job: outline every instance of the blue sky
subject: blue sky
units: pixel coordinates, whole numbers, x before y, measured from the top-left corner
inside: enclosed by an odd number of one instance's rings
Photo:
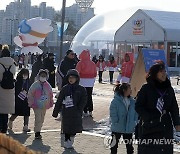
[[[94,0],[94,2],[92,6],[93,7],[95,8],[95,13],[98,14],[106,12],[112,10],[120,9],[120,10],[128,8],[136,7],[137,8],[147,8],[151,9],[154,8],[160,10],[164,10],[171,11],[180,12],[180,0],[124,0],[126,1],[118,0]],[[56,10],[60,10],[62,5],[62,0],[31,0],[33,6],[34,5],[39,5],[40,2],[47,2],[47,5],[55,7]],[[0,0],[0,9],[5,9],[6,5],[13,1],[14,0]],[[76,2],[74,1],[76,0],[67,0],[66,4],[69,6]]]

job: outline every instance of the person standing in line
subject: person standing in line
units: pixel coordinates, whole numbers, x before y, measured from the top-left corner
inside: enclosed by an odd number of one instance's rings
[[[117,154],[119,140],[123,135],[123,139],[127,142],[126,143],[127,154],[132,154],[134,153],[134,149],[132,143],[133,143],[133,139],[132,138],[136,123],[138,119],[138,116],[135,110],[135,101],[131,96],[131,88],[129,84],[127,83],[124,83],[116,85],[114,92],[115,92],[114,98],[112,101],[110,105],[110,111],[111,127],[112,135],[111,150],[111,154]]]
[[[48,81],[53,89],[54,87],[55,89],[55,73],[56,67],[54,65],[55,61],[54,60],[54,54],[52,53],[48,53],[48,57],[43,60],[43,68],[48,70],[49,72],[49,77]]]
[[[5,68],[9,70],[13,74],[12,79],[13,81],[16,70],[15,64],[14,60],[10,57],[10,52],[8,48],[9,47],[4,47],[1,52],[0,65],[0,99],[0,132],[2,133],[6,133],[7,131],[8,125],[7,127],[8,121],[8,114],[13,114],[15,111],[15,89],[13,88],[9,89],[5,89],[2,87],[2,83],[3,78],[5,70]],[[8,83],[3,83],[4,84],[10,84]]]
[[[46,110],[52,107],[54,102],[53,101],[53,93],[52,88],[48,82],[47,83],[49,72],[48,74],[48,70],[46,70],[40,69],[38,74],[37,77],[37,81],[34,82],[31,86],[28,93],[28,103],[30,108],[34,108],[33,109],[35,116],[34,130],[35,134],[35,139],[41,139],[42,137],[40,133],[41,131],[42,125],[43,125],[46,112]]]
[[[73,50],[67,50],[66,53],[66,55],[63,60],[59,63],[57,71],[56,76],[57,85],[59,90],[65,85],[68,83],[67,78],[66,80],[66,75],[68,71],[68,70],[72,69],[76,69],[75,68],[77,64],[77,61],[75,59],[75,52],[74,54]]]
[[[96,66],[94,62],[90,59],[90,52],[87,50],[83,50],[79,57],[80,59],[80,60],[77,65],[76,68],[79,73],[80,77],[80,85],[81,85],[86,88],[87,94],[87,103],[84,109],[84,116],[92,116],[93,106],[92,94],[95,81],[97,75]]]
[[[31,130],[28,128],[30,112],[30,107],[28,105],[27,94],[30,86],[29,73],[28,69],[23,68],[17,75],[16,81],[15,84],[15,113],[9,118],[9,122],[8,125],[9,129],[12,129],[13,125],[13,121],[19,116],[24,116],[24,125],[23,130],[24,132],[28,132]]]
[[[118,76],[117,82],[120,83],[129,83],[130,81],[130,80],[134,66],[133,62],[130,60],[130,57],[128,53],[126,53],[125,56],[124,61],[121,67],[121,73],[120,77],[121,75],[120,79]]]
[[[61,90],[54,108],[52,116],[56,118],[57,117],[60,110],[62,111],[62,128],[64,135],[65,133],[65,138],[64,147],[67,148],[73,148],[73,144],[76,133],[81,133],[83,129],[82,122],[82,113],[87,100],[87,96],[85,88],[83,86],[79,85],[79,79],[80,81],[79,73],[74,69],[70,69],[66,75],[68,82]]]
[[[99,77],[99,83],[102,83],[102,75],[105,70],[106,66],[106,65],[104,61],[104,59],[102,55],[100,55],[99,58],[98,63],[97,61],[96,66],[98,71]]]
[[[109,69],[110,83],[111,84],[113,84],[113,75],[115,70],[117,66],[117,64],[115,60],[114,61],[114,56],[110,56],[109,62],[108,62],[107,66]]]
[[[31,84],[33,84],[35,81],[35,79],[39,71],[39,70],[43,68],[43,58],[42,53],[40,56],[39,54],[36,61],[32,66],[32,71],[30,79]]]
[[[179,108],[176,99],[173,87],[172,87],[169,79],[168,79],[164,62],[159,61],[150,67],[150,68],[146,78],[147,83],[143,85],[138,93],[135,106],[136,111],[140,117],[140,121],[138,125],[140,132],[139,136],[140,141],[145,141],[143,142],[139,142],[138,147],[138,154],[173,154],[173,147],[174,143],[173,136],[173,126],[178,132],[180,129]],[[152,141],[148,144],[149,139]]]

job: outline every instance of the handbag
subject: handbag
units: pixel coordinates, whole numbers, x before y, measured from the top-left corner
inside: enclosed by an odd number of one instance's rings
[[[159,118],[157,119],[156,119],[148,121],[142,121],[142,126],[141,124],[142,130],[142,135],[150,135],[156,133],[162,133],[164,131],[164,127],[162,123]]]

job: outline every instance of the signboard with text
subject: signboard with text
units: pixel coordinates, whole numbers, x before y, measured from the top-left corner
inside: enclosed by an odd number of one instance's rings
[[[138,57],[136,61],[135,65],[131,78],[130,82],[132,90],[132,96],[135,97],[143,84],[146,83],[146,78],[145,78],[147,73],[152,65],[156,63],[157,61],[162,60],[165,64],[167,73],[168,71],[168,69],[165,56],[164,50],[145,49],[141,49],[143,50],[139,52]]]

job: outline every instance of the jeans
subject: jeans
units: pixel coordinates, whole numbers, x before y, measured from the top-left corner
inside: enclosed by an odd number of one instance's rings
[[[93,87],[84,87],[86,88],[87,96],[87,103],[85,107],[84,108],[84,112],[87,113],[87,111],[92,112],[93,110],[93,104],[92,97]]]
[[[102,81],[102,77],[103,71],[99,71],[99,83],[103,82]]]
[[[0,114],[0,132],[2,133],[6,133],[7,131],[8,125],[7,127],[8,119],[8,114]]]
[[[116,141],[114,147],[112,143],[111,151],[111,154],[117,154],[117,152],[119,140],[121,137],[122,136],[123,136],[123,140],[124,140],[126,144],[127,154],[133,154],[134,153],[134,149],[132,145],[132,140],[133,142],[132,138],[132,134],[120,133],[112,132],[112,137],[115,137]],[[111,142],[113,143],[113,141]]]

